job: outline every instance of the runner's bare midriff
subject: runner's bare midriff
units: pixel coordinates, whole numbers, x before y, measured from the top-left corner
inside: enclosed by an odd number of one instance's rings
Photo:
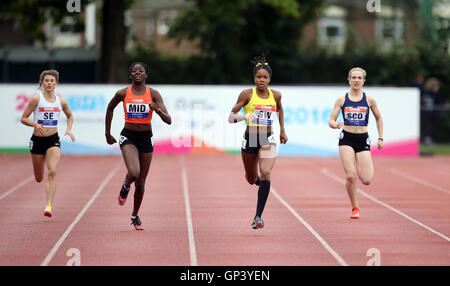
[[[343,130],[347,132],[359,134],[366,133],[367,131],[367,126],[354,126],[344,125]]]
[[[42,128],[41,128],[43,135],[38,135],[35,130],[33,133],[33,135],[40,137],[47,137],[55,134],[58,133],[58,129],[53,127],[49,128],[44,127]]]

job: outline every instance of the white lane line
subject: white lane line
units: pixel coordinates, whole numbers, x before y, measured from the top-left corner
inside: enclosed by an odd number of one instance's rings
[[[197,262],[197,258],[195,242],[194,236],[192,219],[191,212],[189,196],[188,183],[184,156],[181,156],[180,160],[181,168],[181,172],[183,187],[183,191],[185,206],[186,217],[187,221],[188,237],[189,241],[190,263],[191,266],[198,266]]]
[[[439,186],[433,184],[421,179],[416,178],[405,173],[399,171],[392,167],[391,172],[397,175],[407,179],[414,182],[418,183],[436,190],[439,191],[449,194],[450,194],[450,191],[443,188]]]
[[[383,202],[368,194],[362,190],[358,188],[357,187],[357,191],[364,196],[378,204],[379,204],[398,214],[420,226],[433,233],[450,242],[450,238],[443,234],[422,223],[419,221],[409,216],[397,209]],[[322,168],[322,173],[327,176],[339,182],[344,185],[346,184],[344,179],[343,179],[332,173],[325,168]]]
[[[271,188],[271,192],[294,216],[298,220],[309,230],[312,234],[323,246],[338,262],[340,265],[344,266],[348,266],[348,265],[343,259],[320,235],[295,211],[279,194],[272,186]]]
[[[94,194],[86,204],[79,214],[69,226],[53,247],[45,258],[41,264],[41,266],[47,266],[62,244],[68,236],[75,226],[80,220],[99,195],[106,185],[111,179],[118,170],[120,166],[120,162],[112,169],[107,176],[102,182]]]
[[[4,199],[6,197],[12,193],[26,184],[34,179],[34,176],[31,176],[29,177],[18,184],[11,188],[7,191],[1,195],[0,196],[0,200]]]

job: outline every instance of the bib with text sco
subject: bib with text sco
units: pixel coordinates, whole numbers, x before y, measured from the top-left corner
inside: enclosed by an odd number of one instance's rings
[[[344,118],[346,122],[345,123],[346,125],[350,125],[365,126],[366,117],[368,113],[367,111],[367,107],[345,107],[344,112]]]

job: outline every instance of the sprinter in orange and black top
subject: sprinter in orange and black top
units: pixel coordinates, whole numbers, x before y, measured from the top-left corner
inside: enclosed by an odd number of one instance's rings
[[[153,152],[151,123],[153,112],[156,112],[165,123],[171,125],[171,118],[158,91],[149,87],[145,83],[149,74],[147,65],[138,61],[130,66],[130,77],[132,84],[126,88],[118,90],[108,105],[106,113],[105,124],[105,135],[107,143],[111,145],[117,142],[114,137],[110,134],[110,130],[114,108],[122,101],[125,117],[125,125],[120,135],[119,143],[127,170],[127,172],[118,197],[118,202],[121,207],[125,204],[132,183],[135,183],[134,205],[131,217],[131,224],[138,230],[144,230],[138,214],[145,190],[145,182],[150,166]]]

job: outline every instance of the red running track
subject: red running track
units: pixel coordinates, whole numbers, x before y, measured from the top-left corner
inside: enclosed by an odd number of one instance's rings
[[[374,158],[375,178],[370,186],[358,185],[361,220],[350,220],[351,207],[343,183],[344,175],[338,158],[278,158],[272,173],[272,188],[263,216],[265,227],[259,230],[251,229],[250,224],[255,212],[257,187],[246,184],[240,156],[217,155],[180,156],[155,154],[146,185],[146,192],[139,215],[145,227],[145,231],[134,231],[129,221],[133,199],[133,192],[124,207],[117,206],[117,195],[126,171],[121,156],[62,156],[57,175],[57,189],[52,218],[43,217],[42,213],[45,206],[45,180],[38,184],[33,180],[30,155],[0,155],[0,265],[65,265],[73,263],[75,255],[81,265],[265,265],[365,265],[373,263],[383,265],[450,265],[450,176],[450,157],[404,158]]]

